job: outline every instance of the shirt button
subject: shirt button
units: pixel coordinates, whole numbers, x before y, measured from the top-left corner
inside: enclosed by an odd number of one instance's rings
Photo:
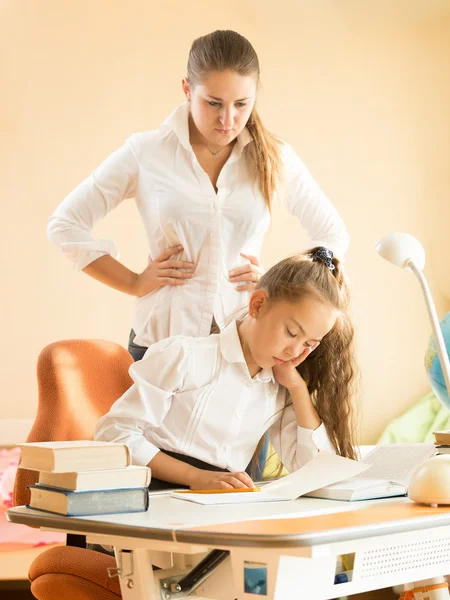
[[[248,387],[250,387],[252,384],[252,382],[250,381],[246,381],[245,385]]]
[[[222,446],[223,451],[226,452],[227,452],[229,448],[227,447],[229,446],[226,445]]]
[[[241,416],[242,415],[238,412],[236,412],[234,416],[236,418],[234,419],[239,419]]]

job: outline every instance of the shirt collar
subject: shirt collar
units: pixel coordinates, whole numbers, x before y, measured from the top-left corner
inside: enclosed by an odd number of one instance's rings
[[[177,136],[182,146],[188,150],[192,150],[189,139],[189,132],[188,121],[189,109],[188,102],[186,101],[179,106],[166,118],[161,127],[162,132],[168,132],[173,131]]]
[[[177,136],[180,142],[185,149],[192,151],[192,148],[189,139],[189,126],[188,122],[189,112],[189,103],[186,101],[172,112],[161,125],[161,130],[164,132],[168,132],[173,131]],[[237,136],[236,146],[239,153],[240,154],[245,146],[253,140],[253,138],[246,126],[243,131]]]
[[[231,322],[220,334],[220,349],[223,357],[230,363],[242,363],[248,373],[248,371],[243,351],[238,332],[236,320]],[[263,369],[254,376],[253,380],[260,381],[265,383],[270,382],[275,382],[275,380],[272,369],[268,368],[269,369]]]
[[[241,152],[246,145],[247,145],[254,140],[250,132],[246,126],[237,137],[237,140],[236,145],[239,151]]]

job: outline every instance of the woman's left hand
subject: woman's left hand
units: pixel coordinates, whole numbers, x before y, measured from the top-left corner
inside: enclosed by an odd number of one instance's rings
[[[299,356],[295,358],[276,365],[272,369],[277,382],[289,390],[306,386],[305,382],[296,368],[300,364],[304,361],[319,344],[321,342],[317,342],[311,347],[307,347]]]
[[[230,283],[244,282],[236,288],[237,291],[249,291],[251,292],[255,289],[258,282],[264,272],[260,264],[259,260],[256,256],[248,255],[241,253],[240,255],[250,261],[250,262],[240,267],[230,270],[228,274]]]

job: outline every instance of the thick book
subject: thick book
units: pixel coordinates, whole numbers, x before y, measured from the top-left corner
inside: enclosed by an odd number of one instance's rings
[[[203,491],[203,493],[195,493],[175,491],[171,492],[171,496],[178,499],[207,505],[214,504],[236,504],[283,501],[291,501],[305,494],[322,486],[342,480],[365,471],[369,467],[363,463],[325,452],[321,450],[313,459],[296,471],[286,476],[265,485],[259,491],[235,492],[231,490],[227,493],[222,490],[218,493]]]
[[[29,486],[30,492],[30,501],[27,507],[48,512],[70,516],[87,516],[105,514],[143,512],[148,509],[149,497],[147,487],[133,488],[124,488],[105,490],[77,491],[71,491],[47,487],[38,484]]]
[[[436,444],[443,445],[450,445],[450,430],[441,430],[433,432],[435,439]]]
[[[413,443],[411,444],[389,444],[377,446],[363,457],[363,461],[370,466],[365,472],[354,477],[321,488],[308,493],[307,496],[336,500],[350,501],[367,500],[406,495],[411,476],[420,463],[434,455],[435,451],[434,443]]]
[[[307,494],[307,496],[334,500],[351,501],[374,499],[406,495],[407,491],[407,487],[402,484],[382,479],[357,478],[347,480],[333,484]]]
[[[131,464],[131,458],[127,445],[116,443],[89,441],[70,441],[42,442],[18,444],[21,451],[21,456],[19,464],[21,468],[40,471],[63,472],[86,471],[122,468]]]
[[[148,467],[131,465],[120,469],[112,469],[89,471],[67,472],[60,473],[48,471],[41,471],[39,474],[39,484],[44,486],[60,488],[71,491],[105,490],[116,488],[127,488],[148,487],[151,480],[151,472]]]
[[[435,447],[437,454],[450,454],[450,445],[446,444],[435,444]]]

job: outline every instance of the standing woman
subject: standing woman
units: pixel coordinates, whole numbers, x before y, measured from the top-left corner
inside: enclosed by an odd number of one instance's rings
[[[264,127],[255,108],[260,72],[258,57],[250,42],[236,32],[219,30],[194,40],[189,55],[187,73],[181,84],[187,101],[176,109],[157,130],[134,134],[63,201],[49,220],[48,236],[73,263],[75,268],[111,287],[136,297],[129,348],[135,360],[141,359],[148,347],[161,339],[176,335],[200,337],[208,335],[215,321],[221,329],[226,319],[247,303],[262,272],[259,258],[264,236],[269,226],[271,205],[277,195],[308,232],[311,246],[326,246],[341,258],[348,245],[348,236],[341,218],[291,147],[268,132]],[[127,198],[134,198],[142,219],[148,240],[150,261],[142,272],[135,273],[117,260],[117,252],[112,242],[95,239],[90,233],[96,223]]]

